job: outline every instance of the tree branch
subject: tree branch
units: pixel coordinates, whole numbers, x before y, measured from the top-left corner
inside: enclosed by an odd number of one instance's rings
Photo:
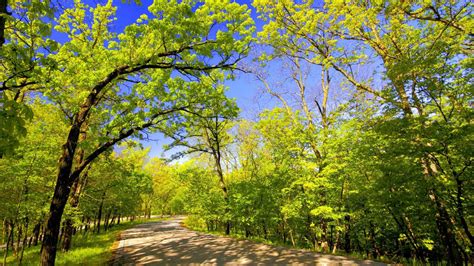
[[[155,121],[156,118],[169,114],[176,112],[185,110],[188,107],[179,107],[159,112],[150,117],[149,121],[139,126],[133,127],[127,130],[122,130],[118,136],[109,140],[101,145],[97,149],[87,156],[84,160],[74,171],[70,176],[70,180],[75,180],[85,168],[89,164],[96,158],[101,154],[114,145],[118,142],[126,138],[139,131],[150,127],[161,121]]]

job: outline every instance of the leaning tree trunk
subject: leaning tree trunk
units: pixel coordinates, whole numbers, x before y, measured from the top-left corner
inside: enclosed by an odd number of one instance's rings
[[[435,190],[431,189],[429,192],[429,196],[432,201],[436,207],[436,222],[438,231],[441,237],[441,239],[446,249],[447,260],[448,264],[453,265],[463,265],[463,260],[458,251],[458,245],[455,238],[454,231],[453,227],[451,223],[449,214],[446,209],[446,207],[439,198]]]
[[[60,176],[57,181],[53,197],[50,208],[50,215],[47,222],[42,245],[41,260],[41,265],[54,265],[57,248],[58,239],[60,228],[61,219],[68,197],[70,190],[70,186],[68,180],[67,180],[69,175],[64,178]],[[64,173],[64,171],[60,171],[60,174]]]
[[[350,215],[346,215],[344,218],[345,222],[345,227],[344,244],[344,248],[346,253],[350,253],[351,251],[351,240],[350,236],[351,232],[351,217]]]
[[[452,221],[452,218],[448,212],[448,208],[443,200],[434,187],[428,190],[428,196],[435,208],[435,219],[439,235],[442,242],[446,250],[446,257],[448,264],[459,265],[463,265],[463,260],[460,255],[458,243],[457,244],[455,233],[455,226]],[[422,165],[424,170],[424,174],[427,178],[434,178],[439,171],[436,164],[430,161],[430,157],[423,157],[422,160]]]
[[[74,157],[76,150],[80,133],[81,126],[86,120],[90,110],[96,101],[98,93],[106,84],[101,88],[101,82],[88,96],[82,105],[79,111],[75,116],[75,118],[71,127],[65,144],[63,145],[61,157],[59,161],[59,169],[54,192],[50,207],[49,215],[46,226],[41,251],[41,265],[54,265],[56,254],[62,214],[67,203],[72,184],[78,176],[76,175],[71,175]]]
[[[81,109],[73,125],[70,130],[66,144],[63,147],[63,153],[59,162],[59,171],[53,196],[50,207],[49,215],[44,232],[41,254],[41,265],[54,265],[56,255],[58,239],[60,228],[62,215],[66,206],[73,182],[79,177],[80,171],[75,171],[71,175],[74,155],[76,149],[82,122],[77,122],[83,120],[84,120],[87,115],[88,109]]]
[[[70,206],[74,209],[78,207],[80,195],[84,185],[87,179],[88,172],[90,168],[90,164],[89,166],[82,176],[78,178],[73,181],[72,190],[72,194],[69,201]],[[65,225],[62,246],[62,251],[67,251],[71,248],[72,238],[74,231],[74,226],[72,218],[68,217],[63,225]],[[88,123],[83,123],[82,125],[80,134],[78,139],[79,143],[85,140],[87,136],[86,132],[88,128]],[[77,165],[79,165],[83,162],[84,156],[84,151],[82,148],[78,148],[76,153],[75,160]]]

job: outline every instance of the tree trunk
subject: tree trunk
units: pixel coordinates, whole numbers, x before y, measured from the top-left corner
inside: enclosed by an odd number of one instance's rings
[[[90,164],[86,170],[85,170],[83,175],[73,181],[71,197],[70,198],[69,203],[72,209],[76,209],[78,206],[81,193],[87,181],[88,173],[91,167]],[[74,225],[72,219],[68,218],[65,223],[64,235],[62,245],[62,250],[67,251],[71,248],[72,238],[74,231]],[[86,140],[87,136],[88,122],[82,124],[80,133],[78,139],[79,143]],[[78,148],[76,153],[75,160],[77,165],[79,165],[83,162],[84,156],[84,151],[82,148]]]
[[[17,224],[17,245],[15,245],[14,236],[14,228],[15,228],[12,223],[12,240],[11,245],[12,243],[12,249],[14,254],[13,254],[16,258],[18,255],[18,251],[20,242],[21,234],[21,230],[19,226],[19,221]]]
[[[113,213],[112,218],[109,224],[109,228],[113,226],[115,221],[116,221],[117,215],[116,217],[116,213],[114,210],[114,215]]]
[[[110,220],[111,210],[109,210],[106,215],[106,217],[104,223],[104,231],[107,231],[109,227],[110,223]]]
[[[268,235],[267,228],[265,221],[262,222],[263,225],[264,239],[268,239]]]
[[[379,253],[379,252],[375,238],[376,237],[375,234],[374,226],[371,221],[370,223],[369,234],[370,244],[372,248],[372,257],[373,259],[377,259],[380,254]]]
[[[7,10],[8,1],[6,0],[0,0],[0,47],[2,47],[6,40],[5,39],[5,30],[6,16],[10,15]],[[1,159],[1,155],[0,157]]]
[[[97,232],[99,235],[100,231],[100,224],[102,216],[103,203],[104,201],[105,195],[105,191],[102,196],[102,198],[99,206],[98,215],[97,220],[98,218],[97,225]]]
[[[72,241],[73,231],[73,223],[71,218],[67,218],[64,224],[63,238],[62,245],[62,251],[66,252],[70,249]]]
[[[60,172],[55,189],[50,208],[50,213],[45,230],[42,245],[41,259],[41,263],[43,266],[48,265],[54,265],[55,261],[59,233],[60,229],[61,219],[68,197],[70,190],[68,179],[69,174],[65,172],[67,170],[65,169],[59,171]],[[72,166],[72,159],[70,163]]]
[[[340,232],[338,229],[336,233],[336,238],[334,244],[333,243],[332,253],[335,254],[337,250],[337,248],[340,242]]]
[[[4,242],[5,245],[6,246],[8,239],[9,235],[8,230],[8,222],[6,218],[3,221],[2,234],[2,238]],[[5,253],[6,253],[6,248],[5,246],[4,252]],[[4,253],[4,258],[5,256],[6,255]],[[5,266],[5,263],[4,264]]]
[[[350,235],[351,231],[350,216],[351,215],[346,215],[345,218],[346,223],[345,226],[345,232],[344,239],[345,237],[344,244],[344,248],[346,253],[350,253],[351,251],[351,240]]]
[[[59,231],[60,231],[61,218],[68,199],[72,184],[77,177],[70,177],[75,153],[82,123],[84,122],[91,107],[95,99],[95,95],[89,96],[79,112],[76,116],[73,124],[69,132],[67,140],[63,147],[63,152],[59,162],[59,168],[58,175],[54,192],[50,207],[49,215],[46,226],[45,233],[42,245],[41,258],[41,263],[43,266],[48,265],[54,265],[56,255]]]
[[[436,211],[435,218],[436,223],[439,234],[443,244],[446,249],[447,260],[448,264],[461,265],[463,262],[459,252],[454,231],[455,226],[448,211],[448,208],[442,198],[438,194],[438,193],[434,187],[428,190],[428,194],[429,198],[434,205]],[[428,177],[434,178],[439,171],[437,165],[431,161],[430,157],[423,157],[422,160],[422,164],[424,171],[425,177],[426,175],[428,181],[429,181]]]
[[[229,210],[230,212],[229,205],[228,190],[224,180],[224,176],[221,164],[220,156],[220,152],[216,152],[214,156],[216,163],[216,167],[219,178],[219,182],[222,190],[224,194],[225,208],[225,216],[227,216],[228,216]],[[231,226],[230,221],[227,217],[226,218],[225,225],[226,223],[225,232],[226,235],[230,235],[230,230]]]
[[[35,226],[33,230],[33,238],[32,236],[33,241],[32,242],[34,246],[37,246],[39,238],[41,227],[41,222],[38,222]]]
[[[19,265],[22,265],[22,263],[24,252],[25,246],[26,248],[27,239],[28,233],[27,235],[28,229],[28,218],[25,223],[24,233],[24,237],[20,253],[19,261]]]
[[[444,245],[446,249],[447,257],[446,257],[448,264],[457,265],[462,265],[463,261],[457,249],[457,245],[452,226],[449,215],[444,205],[439,198],[434,189],[429,190],[429,197],[434,203],[436,207],[436,221],[437,227]]]
[[[7,226],[7,236],[5,245],[4,258],[4,263],[2,264],[6,265],[6,262],[8,255],[9,250],[10,242],[13,242],[13,226],[11,222],[6,221],[5,223]]]
[[[86,223],[84,227],[83,234],[86,234],[89,228],[90,224],[90,219],[88,216],[86,219]]]
[[[244,228],[245,233],[245,237],[248,238],[250,235],[250,231],[248,227],[249,226],[245,226],[245,230]]]
[[[78,207],[81,193],[87,181],[88,173],[90,169],[90,165],[86,170],[81,178],[77,178],[74,182],[72,188],[73,192],[69,201],[70,205],[73,209]],[[62,251],[69,251],[72,243],[72,239],[74,232],[74,225],[72,219],[68,218],[65,223],[64,235],[62,245]]]
[[[421,260],[420,261],[424,263],[424,257],[419,244],[417,238],[415,234],[411,228],[411,224],[409,218],[404,215],[402,213],[401,218],[397,218],[397,217],[390,207],[388,209],[393,218],[397,224],[399,228],[405,235],[406,236],[409,243],[412,247],[415,253],[417,258]]]
[[[457,197],[456,195],[457,201],[457,210],[461,225],[464,231],[470,242],[471,247],[474,247],[474,238],[472,234],[469,229],[469,227],[466,221],[464,213],[463,200],[463,181],[461,180],[456,176],[457,192]]]
[[[64,235],[65,227],[65,223],[63,220],[61,227],[60,226],[60,231],[59,236],[58,243],[61,243],[63,239]]]

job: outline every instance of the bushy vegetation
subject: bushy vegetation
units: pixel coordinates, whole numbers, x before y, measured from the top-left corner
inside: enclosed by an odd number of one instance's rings
[[[91,4],[87,1],[58,1],[2,0],[0,4],[0,213],[6,250],[13,250],[18,262],[39,249],[24,251],[24,247],[41,243],[41,265],[54,265],[57,250],[68,250],[74,245],[73,236],[86,231],[100,233],[126,217],[133,219],[139,215],[187,213],[201,229],[232,234],[327,252],[359,253],[368,258],[383,258],[398,262],[414,260],[424,263],[473,264],[473,234],[473,83],[472,3],[468,1],[270,1],[256,0],[249,6],[229,1],[154,1],[135,22],[124,25],[116,15],[118,4],[110,0]],[[254,110],[254,120],[240,117],[237,101],[226,96],[226,81],[235,77],[238,70],[243,70],[249,88],[261,91],[263,109]],[[172,158],[150,158],[141,141],[163,136],[168,139],[164,149],[173,154]],[[121,7],[135,8],[134,3],[121,3]],[[179,163],[168,163],[177,158],[184,159]]]

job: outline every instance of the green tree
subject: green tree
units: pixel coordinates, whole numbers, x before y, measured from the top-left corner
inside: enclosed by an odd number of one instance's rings
[[[69,41],[60,46],[58,53],[52,55],[61,71],[55,72],[51,87],[45,94],[51,99],[70,113],[71,125],[59,163],[58,177],[51,205],[42,251],[42,265],[53,265],[54,261],[61,217],[69,195],[71,185],[95,158],[118,142],[145,129],[177,116],[178,111],[190,110],[206,105],[206,88],[199,81],[210,73],[233,68],[235,63],[246,53],[253,23],[246,7],[230,2],[208,2],[198,5],[192,1],[180,2],[156,1],[148,8],[153,17],[147,18],[145,14],[135,23],[128,26],[121,35],[110,32],[108,26],[113,20],[115,9],[110,1],[92,9],[80,2],[76,2],[74,7],[68,8],[59,16],[55,29],[68,35]],[[84,157],[82,163],[74,166],[74,157],[76,153],[81,129],[85,123],[90,128],[97,129],[98,143]],[[98,117],[101,124],[95,125],[90,124],[91,117]],[[93,23],[88,24],[85,18],[89,15],[93,16]],[[217,31],[210,30],[215,24],[223,26]]]
[[[228,132],[230,128],[230,122],[238,116],[238,108],[234,101],[227,98],[224,94],[224,86],[220,84],[214,84],[216,80],[211,78],[206,82],[201,83],[205,86],[208,86],[215,89],[212,95],[209,95],[211,101],[209,106],[198,113],[194,112],[182,117],[185,118],[178,124],[163,130],[167,136],[171,137],[173,141],[167,148],[169,149],[180,146],[186,149],[184,152],[178,154],[178,156],[197,152],[207,154],[212,157],[214,168],[219,180],[219,184],[222,190],[224,200],[227,206],[225,213],[225,217],[229,216],[228,204],[229,198],[228,186],[225,179],[225,173],[223,168],[224,162],[224,155],[225,149],[231,144],[231,138]],[[230,234],[230,218],[227,217],[225,234]]]
[[[9,244],[14,247],[12,238],[18,240],[14,249],[18,259],[21,263],[23,249],[27,246],[34,245],[38,243],[41,226],[47,213],[45,205],[49,200],[49,194],[53,188],[54,176],[56,169],[56,159],[59,155],[57,148],[63,142],[62,137],[67,129],[67,123],[63,118],[61,112],[52,104],[37,100],[28,106],[33,113],[32,122],[26,125],[27,135],[19,140],[15,153],[4,157],[0,159],[0,165],[1,171],[0,178],[2,185],[0,189],[0,217],[4,222],[3,229],[10,237],[5,237],[5,256],[9,248]],[[32,234],[31,241],[25,242],[30,233]]]
[[[255,1],[254,4],[267,22],[261,34],[280,53],[285,53],[313,64],[322,64],[339,76],[341,80],[361,94],[367,93],[377,98],[383,106],[380,124],[373,130],[393,141],[386,147],[403,144],[402,154],[390,153],[395,157],[376,158],[385,164],[391,164],[392,159],[399,163],[397,169],[410,169],[416,173],[412,177],[420,182],[417,190],[410,192],[417,195],[425,194],[428,205],[436,211],[431,214],[438,230],[438,239],[444,248],[447,260],[452,263],[467,261],[469,256],[468,246],[472,246],[472,234],[465,218],[466,212],[463,200],[466,178],[471,170],[472,155],[463,148],[454,143],[459,143],[452,130],[459,132],[463,143],[469,143],[470,130],[466,128],[472,118],[472,111],[468,99],[472,98],[472,86],[468,84],[472,78],[469,35],[472,30],[472,22],[468,15],[472,4],[468,2],[439,1],[435,3],[423,1],[416,2],[380,2],[333,1],[320,6],[311,1],[295,4],[290,1]],[[374,73],[372,78],[367,78],[353,70],[356,66],[365,68]],[[391,170],[381,166],[382,173],[389,174]],[[373,146],[384,143],[384,139],[378,139]],[[392,134],[395,129],[403,129],[400,134]],[[446,191],[454,191],[456,201]],[[454,157],[459,159],[456,164]]]
[[[173,202],[175,199],[177,193],[179,193],[180,188],[180,184],[179,180],[176,175],[174,166],[167,165],[163,160],[157,158],[153,158],[145,165],[145,171],[152,177],[153,185],[153,192],[149,195],[150,207],[156,212],[162,215],[166,215],[183,212],[184,210],[177,209],[173,208]]]
[[[54,67],[54,61],[47,56],[57,50],[57,43],[49,38],[52,28],[50,21],[53,15],[53,9],[49,1],[31,1],[15,0],[11,1],[3,0],[0,3],[0,104],[0,156],[13,153],[14,148],[19,144],[19,138],[26,135],[26,124],[32,117],[31,109],[23,101],[28,91],[37,90],[45,86],[50,77],[49,75]]]

